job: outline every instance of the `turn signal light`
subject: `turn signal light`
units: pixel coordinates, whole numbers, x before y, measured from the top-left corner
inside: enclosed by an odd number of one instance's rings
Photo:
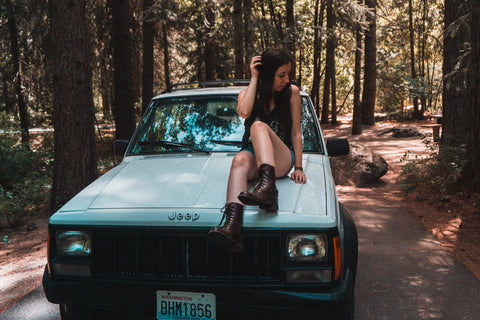
[[[341,264],[341,251],[340,240],[339,236],[337,236],[333,238],[334,246],[334,256],[335,266],[334,279],[337,280],[340,278],[342,265]]]

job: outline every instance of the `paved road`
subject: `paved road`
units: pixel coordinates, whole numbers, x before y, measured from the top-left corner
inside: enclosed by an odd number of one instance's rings
[[[388,187],[396,177],[391,173],[384,177],[384,185],[366,189],[357,189],[349,187],[339,187],[338,191],[340,199],[351,213],[356,223],[359,237],[359,261],[355,296],[357,320],[437,319],[456,320],[480,320],[480,282],[448,253],[416,219],[408,213],[399,197],[399,191]],[[0,320],[59,320],[58,306],[49,304],[44,298],[42,289],[38,288],[0,316]],[[398,149],[398,143],[387,145],[377,141],[379,147],[387,161],[391,163],[388,154]]]
[[[59,310],[58,305],[50,304],[46,299],[42,287],[39,287],[23,298],[16,304],[0,315],[0,320],[60,320]]]
[[[350,211],[357,225],[359,237],[359,260],[356,289],[356,320],[384,319],[388,320],[401,319],[428,319],[467,320],[480,319],[480,282],[439,245],[421,224],[400,206],[392,206],[387,196],[386,200],[381,193],[377,195],[378,200],[373,203],[369,197],[371,191],[359,194],[357,189],[355,201],[344,200],[345,205]],[[44,297],[42,288],[38,288],[0,316],[0,320],[59,320],[58,307],[47,302]],[[340,188],[340,197],[348,198],[348,188]]]
[[[358,201],[344,201],[345,205],[350,211],[356,223],[359,237],[359,259],[356,289],[356,320],[385,319],[426,319],[467,320],[480,319],[480,282],[445,250],[422,225],[401,206],[391,205],[388,199],[384,200],[382,194],[377,194],[378,201],[373,202],[366,196]]]

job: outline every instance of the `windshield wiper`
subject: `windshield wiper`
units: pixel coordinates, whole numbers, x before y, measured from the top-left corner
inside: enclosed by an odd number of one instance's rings
[[[145,146],[153,146],[172,147],[185,148],[196,152],[200,152],[202,153],[209,154],[209,151],[206,151],[198,148],[193,145],[177,142],[162,140],[159,140],[155,141],[142,141],[138,142],[140,145]]]
[[[211,140],[212,143],[225,145],[232,146],[236,146],[241,147],[242,145],[242,141],[234,140]]]

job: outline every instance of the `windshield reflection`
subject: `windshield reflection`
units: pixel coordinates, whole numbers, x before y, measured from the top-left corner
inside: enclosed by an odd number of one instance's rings
[[[128,154],[135,155],[165,153],[198,152],[238,152],[241,148],[241,142],[244,130],[244,120],[236,114],[237,96],[190,96],[188,97],[161,99],[155,100],[140,123],[130,150]],[[320,152],[319,137],[314,121],[313,114],[308,106],[308,99],[302,96],[302,131],[304,142],[304,151]]]

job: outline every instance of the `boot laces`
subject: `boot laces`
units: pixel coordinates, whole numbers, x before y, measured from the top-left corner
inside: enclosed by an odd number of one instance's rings
[[[254,189],[266,187],[264,186],[267,184],[267,180],[268,180],[264,171],[265,170],[260,169],[255,172],[254,180],[255,182],[255,187]]]
[[[226,204],[225,204],[223,208],[220,210],[223,215],[221,220],[218,226],[221,226],[225,219],[225,224],[222,226],[224,227],[232,223],[231,214],[231,210],[228,210],[230,206],[230,204],[228,203]]]

